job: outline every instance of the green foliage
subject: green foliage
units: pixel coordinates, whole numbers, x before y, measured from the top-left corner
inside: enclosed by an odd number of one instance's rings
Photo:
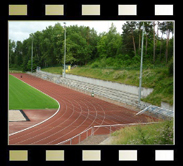
[[[108,32],[101,33],[98,35],[96,31],[92,28],[81,26],[74,25],[66,27],[66,63],[73,65],[85,65],[90,64],[91,68],[100,67],[108,67],[117,69],[132,66],[139,66],[140,64],[141,41],[142,33],[141,27],[143,22],[131,21],[122,25],[122,34],[117,33],[116,27],[112,23]],[[9,60],[11,65],[16,65],[21,67],[23,71],[31,70],[28,61],[31,59],[31,55],[32,41],[33,43],[33,53],[34,63],[42,68],[45,67],[59,65],[63,64],[64,58],[64,34],[65,28],[60,24],[58,23],[53,26],[46,27],[46,29],[30,34],[30,37],[22,42],[9,40]],[[152,64],[153,60],[153,26],[152,22],[145,22],[145,30],[146,32],[144,36],[144,65]],[[166,42],[167,44],[167,39],[156,35],[156,56],[154,64],[159,64],[166,63],[166,58],[165,53],[167,49]],[[173,26],[172,22],[161,22],[159,25],[159,31],[164,34],[167,32],[173,33]],[[172,59],[173,53],[173,38],[170,37],[168,47],[168,61]]]
[[[27,66],[26,70],[31,71],[31,60],[29,60],[27,64]],[[32,68],[33,71],[35,71],[37,67],[37,64],[33,63]]]
[[[100,66],[100,62],[99,61],[95,61],[95,62],[91,64],[91,68],[99,68]]]
[[[115,131],[112,135],[114,137],[113,140],[112,144],[131,145],[172,145],[173,143],[173,120],[169,121],[166,121],[155,124],[145,125],[141,125],[129,127],[126,127],[120,130]]]
[[[38,31],[33,34],[30,34],[30,37],[22,42],[18,41],[16,42],[9,40],[10,64],[15,64],[22,67],[22,70],[25,71],[30,70],[30,63],[29,61],[31,58],[32,40],[33,42],[33,55],[34,63],[41,67],[45,67],[57,65],[61,65],[63,63],[64,51],[64,27],[58,23],[53,26],[46,27],[46,29],[42,31]],[[66,50],[66,63],[71,64],[75,64],[84,65],[90,62],[93,57],[97,57],[97,44],[99,37],[94,29],[90,29],[89,27],[79,26],[81,27],[75,26],[70,26],[66,28],[66,41],[67,45]]]
[[[169,61],[168,68],[168,72],[169,76],[173,76],[173,58]]]

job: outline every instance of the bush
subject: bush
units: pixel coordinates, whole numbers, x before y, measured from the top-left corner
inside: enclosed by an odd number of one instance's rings
[[[173,144],[173,121],[166,121],[165,123],[164,121],[164,126],[163,126],[156,130],[161,134],[157,135],[157,137],[156,141],[157,139],[157,144]]]
[[[91,68],[98,68],[100,65],[101,64],[97,61],[95,61],[95,62],[91,64]]]
[[[102,58],[100,61],[100,63],[99,67],[106,67],[106,58]]]
[[[133,57],[132,60],[133,64],[139,64],[140,66],[141,61],[141,57],[138,55],[137,55]]]
[[[110,57],[106,59],[106,62],[107,66],[113,66],[114,62],[114,58]]]
[[[169,144],[169,145],[173,144],[173,120],[169,121],[165,121],[160,123],[148,125],[128,126],[120,130],[114,131],[116,132],[112,133],[112,136],[116,136],[115,137],[113,141],[112,144],[118,144],[137,145],[165,145]]]

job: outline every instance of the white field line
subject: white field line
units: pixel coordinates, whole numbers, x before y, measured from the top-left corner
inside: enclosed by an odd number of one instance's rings
[[[10,134],[8,135],[11,136],[24,131],[30,129],[39,125],[45,122],[55,116],[60,110],[60,105],[58,101],[52,97],[47,94],[36,88],[21,80],[19,81],[21,81],[33,88],[41,92],[47,96],[53,99],[58,103],[59,107],[55,113],[53,115],[46,119],[32,126],[26,128]],[[12,75],[14,77],[19,80],[19,79]]]

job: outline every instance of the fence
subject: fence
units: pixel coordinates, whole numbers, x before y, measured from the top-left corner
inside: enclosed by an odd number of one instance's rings
[[[93,135],[93,131],[92,133],[93,129],[93,127],[91,127],[78,134],[73,137],[59,143],[56,145],[64,144],[68,144],[72,145],[73,144],[77,144],[81,142],[81,140],[83,140],[87,138],[88,138],[88,137]]]
[[[105,125],[100,125],[91,127],[76,135],[75,136],[68,139],[57,144],[58,145],[71,145],[78,144],[85,139],[86,139],[91,136],[98,135],[103,135],[110,134],[111,136],[111,133],[122,128],[126,126],[143,125],[151,124],[156,123],[160,123],[158,122],[151,122],[147,123],[137,123],[121,124]]]
[[[144,113],[146,111],[153,114],[154,115],[158,117],[163,119],[172,118],[174,117],[174,112],[175,111],[164,108],[162,108],[157,106],[149,105],[150,106],[146,107],[141,111],[136,114],[137,115]]]

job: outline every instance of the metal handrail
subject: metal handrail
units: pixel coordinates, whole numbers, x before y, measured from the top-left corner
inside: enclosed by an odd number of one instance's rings
[[[119,124],[105,125],[98,125],[93,127],[104,127],[117,126],[122,126],[135,125],[142,125],[140,124],[144,125],[142,124],[147,124],[160,123],[158,122],[151,122],[147,123],[133,123],[123,124]]]
[[[142,125],[149,124],[160,123],[158,122],[150,122],[148,123],[133,123],[123,124],[119,124],[105,125],[100,125],[94,126],[89,128],[74,136],[64,141],[60,142],[57,144],[55,145],[59,145],[62,144],[66,142],[70,142],[70,146],[72,144],[72,140],[77,137],[79,136],[79,144],[80,142],[80,138],[81,134],[82,134],[86,132],[91,129],[92,131],[91,130],[91,135],[95,134],[94,133],[94,128],[105,127],[110,127],[110,135],[111,133],[111,127],[116,126],[125,126],[138,125]],[[88,139],[88,136],[87,137]]]
[[[66,142],[69,142],[70,140],[70,145],[72,140],[72,139],[77,138],[75,137],[79,136],[84,133],[93,128],[94,127],[91,127],[89,128],[74,136],[64,141],[60,142],[57,144],[56,145],[62,144]],[[80,142],[79,141],[79,143],[80,143]]]
[[[173,116],[174,112],[173,110],[165,109],[167,108],[162,108],[157,106],[149,105],[149,106],[145,108],[141,111],[136,114],[137,115],[138,115],[144,112],[149,110],[149,112],[153,112],[155,114],[160,114],[166,116],[171,116],[172,117]],[[164,111],[162,113],[162,110],[166,110]],[[170,115],[171,113],[172,115],[172,116]],[[155,110],[157,111],[152,111]]]

